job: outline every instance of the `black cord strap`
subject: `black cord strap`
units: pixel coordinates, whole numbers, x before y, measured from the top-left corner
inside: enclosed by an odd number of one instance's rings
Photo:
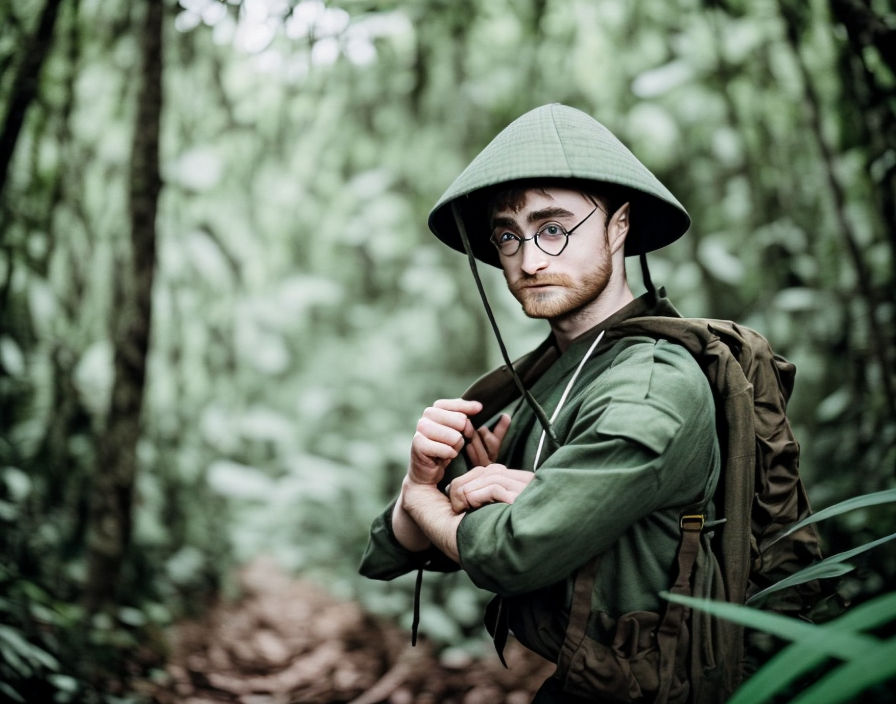
[[[548,418],[545,412],[533,397],[523,383],[513,365],[505,346],[479,275],[475,259],[463,221],[456,203],[452,202],[452,211],[457,228],[468,259],[475,283],[505,363],[519,391],[536,416],[540,424],[556,447],[559,443]]]

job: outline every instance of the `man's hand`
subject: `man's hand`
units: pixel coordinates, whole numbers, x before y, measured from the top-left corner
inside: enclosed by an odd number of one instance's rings
[[[491,503],[500,502],[512,504],[525,487],[534,479],[534,472],[510,469],[503,465],[490,463],[488,466],[479,466],[451,481],[449,496],[453,510],[458,514]]]
[[[470,484],[470,503],[465,495],[458,494],[459,499],[449,501],[437,488],[449,463],[461,452],[468,441],[467,454],[474,465],[492,465],[510,424],[510,416],[503,414],[493,429],[485,427],[475,430],[469,418],[483,410],[480,402],[461,399],[442,399],[426,409],[419,421],[412,442],[408,472],[392,514],[392,526],[395,537],[406,548],[413,551],[425,550],[431,543],[457,562],[456,530],[464,511],[492,501],[506,500],[510,503],[530,479],[525,477],[510,481],[515,470],[504,470],[510,473],[490,489]],[[479,466],[458,480],[464,487],[486,467]],[[531,473],[519,472],[523,476]]]
[[[446,467],[462,450],[467,439],[479,438],[484,443],[473,427],[468,417],[478,414],[483,408],[480,402],[461,399],[443,399],[437,401],[430,407],[426,409],[418,423],[411,447],[410,460],[407,477],[410,482],[417,484],[436,484],[442,479]]]
[[[501,444],[510,425],[511,417],[506,413],[501,415],[494,428],[490,429],[484,425],[475,432],[468,445],[466,451],[473,467],[486,466],[496,461]]]

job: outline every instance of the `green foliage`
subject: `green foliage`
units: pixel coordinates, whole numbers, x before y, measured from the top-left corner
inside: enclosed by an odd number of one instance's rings
[[[896,268],[893,67],[869,37],[851,27],[835,2],[621,2],[584,0],[389,3],[193,1],[167,4],[158,260],[131,553],[119,591],[123,608],[108,629],[88,630],[114,649],[118,636],[204,607],[210,595],[228,587],[231,566],[265,552],[394,618],[408,621],[413,583],[369,584],[354,576],[370,520],[397,490],[417,415],[432,399],[456,394],[499,359],[461,256],[445,251],[425,230],[427,210],[472,156],[507,122],[535,105],[558,99],[588,110],[620,135],[689,208],[695,225],[684,240],[650,258],[653,275],[686,314],[733,318],[761,330],[800,370],[790,410],[802,448],[802,468],[815,504],[891,488],[896,449],[893,277]],[[113,381],[110,315],[128,251],[127,171],[139,64],[134,19],[140,3],[63,2],[37,99],[29,108],[0,201],[0,562],[8,566],[0,615],[8,628],[2,666],[33,668],[62,699],[71,683],[93,681],[74,666],[80,641],[71,637],[84,584],[87,504]],[[473,649],[482,595],[460,575],[426,583],[433,634]],[[523,318],[497,271],[482,272],[512,355],[522,354],[540,340],[544,328]],[[884,546],[858,560],[840,588],[849,598],[870,599],[896,576],[896,555]],[[865,511],[823,529],[831,555],[893,531],[893,511]],[[42,3],[17,3],[0,11],[0,69],[13,68]],[[32,608],[68,614],[48,631],[32,619]],[[0,70],[0,105],[9,104],[12,71]],[[24,654],[30,646],[56,659],[56,670]],[[892,23],[891,11],[875,7],[882,24]]]
[[[890,593],[878,597],[824,625],[818,625],[740,605],[682,596],[664,592],[663,598],[793,641],[793,645],[784,649],[742,685],[731,699],[730,704],[759,704],[785,692],[792,681],[814,669],[830,656],[845,662],[803,690],[792,702],[846,702],[872,686],[896,677],[896,661],[893,657],[896,638],[880,639],[860,632],[894,622],[896,618],[896,594]]]
[[[747,605],[760,604],[772,593],[815,580],[841,576],[852,571],[853,567],[845,563],[845,561],[888,542],[896,538],[896,532],[889,535],[828,557],[777,582],[751,596],[747,601]],[[883,504],[896,502],[896,490],[887,490],[851,498],[820,510],[782,532],[773,543],[798,530],[803,526],[808,525],[855,510],[862,509]]]
[[[0,567],[0,649],[0,701],[28,702],[43,701],[111,704],[124,701],[120,696],[129,690],[128,673],[134,674],[142,669],[147,674],[160,665],[161,628],[166,624],[166,611],[157,605],[144,604],[141,609],[122,607],[113,614],[100,614],[90,619],[81,606],[55,596],[29,578],[9,567]]]
[[[663,598],[695,608],[753,629],[763,631],[793,642],[777,654],[741,686],[730,700],[731,704],[760,704],[788,692],[792,683],[806,676],[815,675],[815,682],[803,686],[801,693],[789,701],[802,703],[821,701],[830,704],[849,701],[866,690],[896,677],[896,637],[879,638],[867,632],[896,624],[896,592],[890,591],[848,610],[839,617],[820,625],[762,610],[749,605],[762,602],[766,595],[812,580],[839,576],[853,569],[842,562],[896,538],[896,533],[829,557],[778,582],[753,596],[746,605],[720,602],[662,592]],[[856,497],[821,510],[801,524],[805,525],[853,511],[893,501],[896,497],[892,490]],[[831,657],[837,658],[842,664],[819,674],[821,665]]]

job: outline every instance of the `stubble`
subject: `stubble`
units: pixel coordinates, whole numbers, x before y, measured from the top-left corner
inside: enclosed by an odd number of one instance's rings
[[[524,277],[508,283],[511,292],[520,303],[525,314],[531,318],[555,320],[573,317],[598,298],[605,289],[610,279],[611,271],[608,263],[604,263],[583,277],[578,283],[565,274],[546,274]],[[541,286],[551,286],[542,290]]]

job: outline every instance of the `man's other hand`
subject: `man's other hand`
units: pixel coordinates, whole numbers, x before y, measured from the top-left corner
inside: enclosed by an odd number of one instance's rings
[[[450,485],[449,496],[453,510],[458,514],[487,504],[499,502],[512,504],[523,490],[534,478],[534,473],[526,470],[515,470],[499,464],[490,464],[486,466],[478,466],[461,476],[452,480]]]
[[[472,466],[486,466],[496,461],[500,447],[510,425],[511,417],[506,413],[501,415],[495,426],[491,429],[484,425],[477,429],[466,448],[467,455],[471,462]]]

